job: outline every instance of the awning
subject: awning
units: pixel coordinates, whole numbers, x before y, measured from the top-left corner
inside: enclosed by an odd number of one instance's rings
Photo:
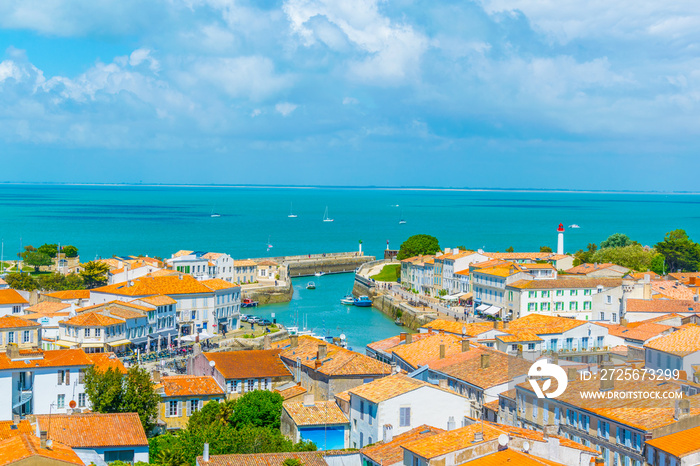
[[[481,312],[485,311],[487,309],[492,306],[485,304],[480,304],[476,309],[476,311]]]
[[[200,341],[212,338],[212,335],[208,334],[206,330],[202,330],[199,334],[199,339]]]
[[[450,295],[444,296],[443,299],[446,300],[454,300],[463,299],[461,298],[467,299],[471,298],[472,294],[470,293],[464,292],[461,292]]]
[[[80,346],[82,348],[97,348],[104,347],[104,343],[81,343]]]
[[[197,338],[193,335],[184,335],[186,336],[182,336],[180,339],[181,342],[194,342],[196,339]]]
[[[53,343],[53,344],[66,348],[76,347],[79,345],[76,343],[63,340],[58,340],[54,342]]]
[[[118,340],[113,342],[107,343],[109,346],[114,347],[122,346],[131,344],[131,341],[127,339],[121,339],[123,340]]]
[[[482,313],[494,316],[499,314],[501,310],[501,308],[496,306],[489,306],[488,308],[482,311]]]

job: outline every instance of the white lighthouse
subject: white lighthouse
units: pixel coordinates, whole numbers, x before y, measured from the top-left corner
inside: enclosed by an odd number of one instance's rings
[[[562,223],[560,223],[557,230],[558,232],[557,254],[563,255],[564,253],[564,228]]]

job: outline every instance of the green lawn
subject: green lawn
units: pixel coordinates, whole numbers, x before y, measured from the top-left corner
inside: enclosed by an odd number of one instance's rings
[[[389,282],[396,282],[400,277],[400,272],[401,264],[390,264],[384,266],[380,273],[370,277],[376,281]]]

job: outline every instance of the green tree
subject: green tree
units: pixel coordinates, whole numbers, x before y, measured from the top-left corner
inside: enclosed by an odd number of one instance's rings
[[[107,283],[107,274],[109,270],[109,266],[103,262],[89,261],[84,266],[83,270],[79,273],[84,282],[86,288],[89,289],[108,284]]]
[[[582,263],[592,263],[592,258],[595,253],[598,249],[597,245],[594,243],[589,243],[586,250],[581,250],[577,251],[574,255],[575,257],[574,266],[580,265]]]
[[[65,255],[65,256],[69,258],[76,257],[78,256],[78,248],[74,246],[70,245],[67,245],[63,247],[62,246],[61,250]]]
[[[552,247],[546,246],[541,246],[539,249],[540,252],[543,253],[551,253],[553,252],[551,248]]]
[[[48,256],[54,259],[57,255],[58,249],[58,245],[56,244],[44,244],[37,249],[37,251]]]
[[[508,247],[505,251],[506,252],[510,253],[514,252],[514,250],[513,246]]]
[[[88,368],[85,375],[85,388],[94,411],[104,413],[138,413],[139,417],[146,432],[150,432],[153,426],[153,421],[156,417],[160,396],[155,393],[149,374],[146,370],[138,366],[132,366],[125,376],[118,371],[111,368],[105,371],[98,370],[93,367]]]
[[[430,235],[421,234],[410,237],[401,244],[397,259],[400,260],[420,255],[429,255],[434,254],[440,250],[438,239]]]
[[[620,233],[616,233],[611,235],[599,245],[601,249],[608,248],[619,248],[628,246],[633,244],[633,242],[627,235]]]
[[[47,255],[38,251],[25,251],[22,255],[25,264],[34,267],[34,271],[37,272],[40,266],[48,266],[52,264],[52,259]]]
[[[232,425],[237,428],[248,425],[256,427],[268,427],[276,429],[280,429],[280,420],[282,409],[283,398],[279,393],[263,390],[256,390],[247,393],[236,399],[233,408],[233,412],[230,420]]]
[[[655,250],[664,256],[667,272],[686,271],[697,271],[700,266],[700,245],[692,241],[684,230],[679,229],[666,233],[664,240],[655,245]]]
[[[660,275],[666,275],[665,259],[662,254],[657,253],[652,259],[650,269],[654,272]]]
[[[41,276],[38,278],[39,288],[45,291],[56,291],[69,290],[84,289],[85,287],[82,278],[77,274],[64,275],[59,273],[54,273],[47,275]]]
[[[615,247],[601,248],[591,256],[591,262],[600,263],[611,263],[639,271],[647,271],[651,269],[652,263],[652,259],[658,254],[653,250],[645,250],[640,244],[630,244],[623,247]]]
[[[37,280],[33,277],[31,275],[19,273],[9,273],[4,278],[10,288],[27,291],[31,291],[39,289],[39,284]]]

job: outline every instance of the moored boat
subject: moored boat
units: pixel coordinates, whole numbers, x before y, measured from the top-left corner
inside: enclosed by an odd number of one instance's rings
[[[398,318],[396,318],[394,323],[396,324],[394,325],[400,326],[404,326],[404,323]]]
[[[371,299],[367,296],[359,296],[361,297],[355,299],[353,304],[358,307],[369,307],[373,304],[372,303]]]
[[[247,298],[242,300],[241,305],[242,308],[255,307],[258,305],[258,301],[252,301],[251,299]]]
[[[350,294],[348,294],[341,299],[340,302],[345,305],[353,305],[355,300],[354,296]]]
[[[308,282],[306,286],[306,289],[315,289],[316,287],[315,283],[313,282]]]

